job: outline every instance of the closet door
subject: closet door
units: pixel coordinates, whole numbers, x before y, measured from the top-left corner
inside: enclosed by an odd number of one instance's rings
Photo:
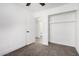
[[[76,13],[75,11],[71,12],[63,13],[55,15],[54,15],[50,17],[50,42],[61,44],[70,46],[74,46],[75,44],[75,24],[76,22],[75,21],[76,17],[75,19]]]

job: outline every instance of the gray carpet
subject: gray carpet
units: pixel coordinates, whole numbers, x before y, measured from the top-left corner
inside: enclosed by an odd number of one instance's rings
[[[75,48],[73,47],[66,46],[52,43],[49,43],[49,46],[46,46],[38,43],[34,43],[32,44],[31,44],[22,48],[7,54],[4,56],[78,56],[78,54]]]

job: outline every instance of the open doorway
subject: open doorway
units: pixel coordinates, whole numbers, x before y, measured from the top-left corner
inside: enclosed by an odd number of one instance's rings
[[[40,18],[36,18],[35,22],[36,20],[36,43],[41,43],[43,38],[43,33],[42,30],[43,32],[42,28],[43,30],[42,25],[43,27],[42,22]]]

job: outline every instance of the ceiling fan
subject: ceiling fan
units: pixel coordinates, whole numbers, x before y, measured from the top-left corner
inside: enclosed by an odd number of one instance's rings
[[[46,4],[44,3],[38,3],[42,6],[44,6]],[[32,3],[27,3],[26,6],[30,6],[31,4]]]

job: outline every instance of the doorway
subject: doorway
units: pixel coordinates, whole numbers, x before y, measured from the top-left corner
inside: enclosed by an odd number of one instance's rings
[[[36,41],[37,43],[41,43],[43,38],[43,29],[42,26],[43,28],[42,20],[40,18],[36,18]]]

